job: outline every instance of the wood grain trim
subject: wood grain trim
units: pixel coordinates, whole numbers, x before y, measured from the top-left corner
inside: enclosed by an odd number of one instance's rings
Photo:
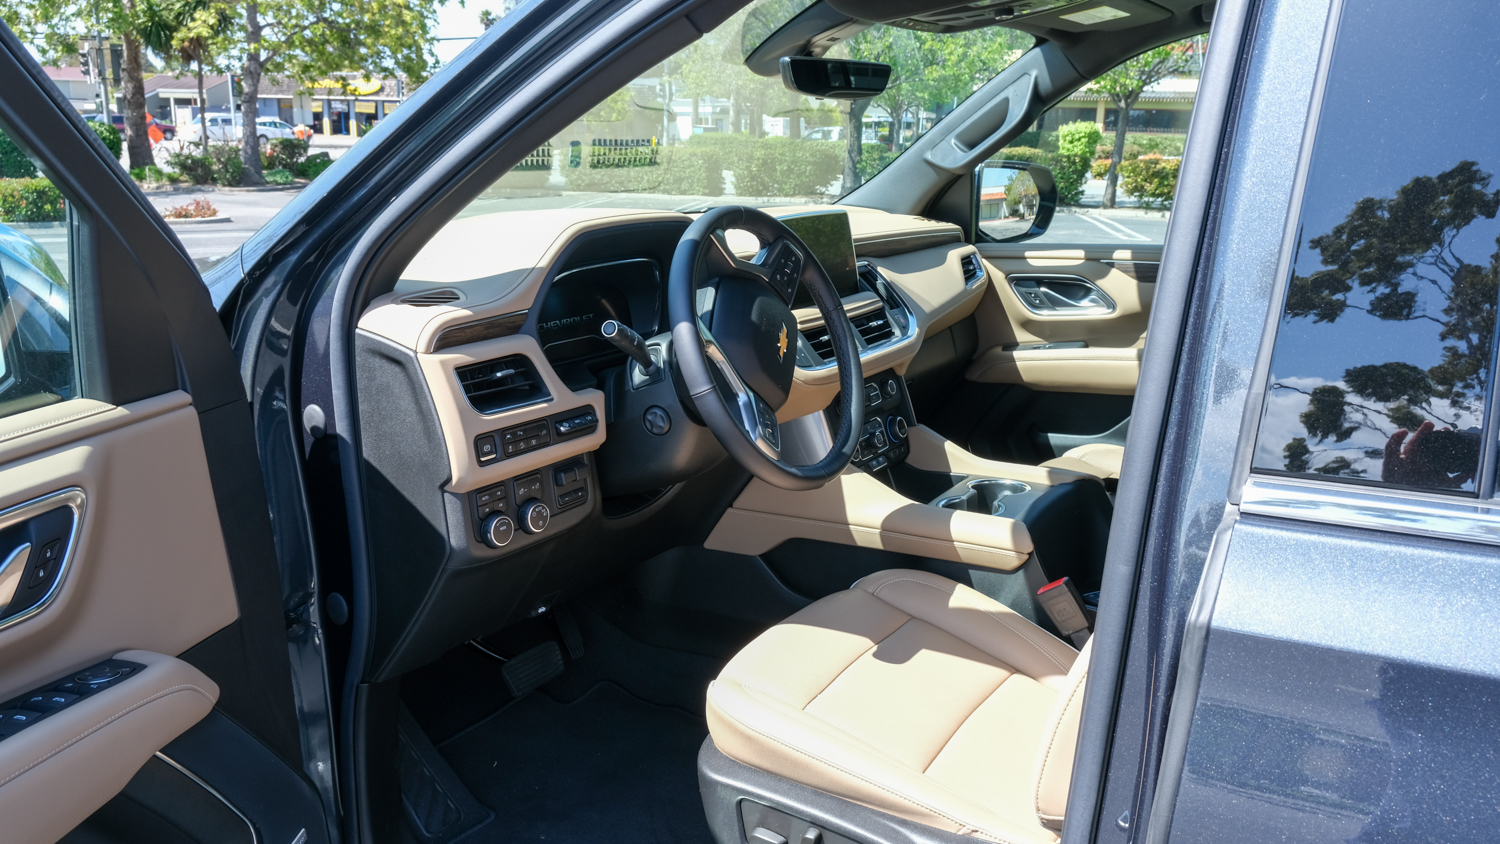
[[[883,257],[917,251],[924,249],[963,242],[962,232],[956,228],[950,230],[899,235],[856,240],[855,246],[858,257]]]
[[[1160,266],[1158,262],[1105,260],[1101,262],[1113,267],[1129,277],[1139,283],[1156,283]]]
[[[436,335],[428,352],[436,352],[448,348],[517,334],[525,324],[529,311],[523,310],[453,326],[445,329]]]

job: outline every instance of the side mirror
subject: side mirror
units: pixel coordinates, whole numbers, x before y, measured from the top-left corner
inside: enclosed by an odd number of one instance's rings
[[[883,92],[889,83],[892,72],[891,65],[874,62],[843,60],[808,57],[783,57],[780,61],[781,78],[786,87],[795,92],[819,98],[848,99],[862,99],[875,96]]]
[[[992,242],[1017,242],[1032,239],[1044,233],[1050,224],[1057,204],[1057,189],[1050,169],[1040,164],[1022,161],[986,161],[978,167],[975,175],[976,195],[975,217],[979,232]]]

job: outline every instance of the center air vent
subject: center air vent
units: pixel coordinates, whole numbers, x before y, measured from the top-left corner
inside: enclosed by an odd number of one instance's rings
[[[867,348],[872,347],[892,339],[896,334],[884,308],[852,319],[853,326]]]
[[[551,397],[530,360],[523,355],[511,355],[500,359],[458,368],[456,374],[466,397],[473,408],[484,415],[547,400]]]
[[[399,302],[403,304],[422,307],[452,304],[463,299],[463,295],[457,290],[450,288],[441,288],[414,293],[400,298]]]
[[[834,360],[834,346],[829,329],[823,325],[818,325],[803,330],[802,335],[814,355],[821,361]]]
[[[971,253],[964,254],[960,260],[965,279],[966,286],[971,287],[983,279],[985,274],[981,261],[977,253]]]

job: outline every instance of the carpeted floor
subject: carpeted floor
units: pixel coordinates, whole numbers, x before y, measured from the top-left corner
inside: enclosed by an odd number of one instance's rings
[[[618,844],[708,844],[711,840],[698,791],[695,757],[707,731],[704,719],[677,708],[646,702],[610,681],[599,682],[572,703],[563,703],[542,692],[532,693],[439,745],[439,750],[478,799],[495,811],[495,819],[462,840],[467,844],[495,842],[614,842]]]

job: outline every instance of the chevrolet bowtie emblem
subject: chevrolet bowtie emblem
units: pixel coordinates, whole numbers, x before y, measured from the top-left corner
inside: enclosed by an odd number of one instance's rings
[[[786,327],[783,323],[780,333],[778,343],[778,361],[783,360],[788,347],[788,332]]]

